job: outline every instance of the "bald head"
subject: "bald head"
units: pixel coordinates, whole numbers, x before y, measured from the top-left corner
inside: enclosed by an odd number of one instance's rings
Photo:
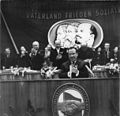
[[[5,54],[9,55],[11,53],[10,48],[6,48],[5,50]]]
[[[105,42],[104,47],[106,50],[110,48],[110,43],[106,43]]]
[[[32,44],[33,48],[37,50],[39,49],[39,42],[38,41],[34,41]]]

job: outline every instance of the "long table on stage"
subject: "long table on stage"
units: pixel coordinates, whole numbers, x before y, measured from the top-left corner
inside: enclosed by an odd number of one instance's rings
[[[87,94],[89,99],[89,113],[86,115],[82,115],[85,116],[119,116],[119,78],[114,77],[112,78],[99,78],[69,79],[51,79],[45,80],[41,79],[40,74],[38,73],[28,73],[30,74],[25,74],[23,78],[23,76],[15,76],[12,74],[0,74],[0,116],[55,116],[54,113],[53,106],[54,108],[54,101],[53,99],[56,91],[63,85],[70,84],[68,83],[78,85],[83,88]]]

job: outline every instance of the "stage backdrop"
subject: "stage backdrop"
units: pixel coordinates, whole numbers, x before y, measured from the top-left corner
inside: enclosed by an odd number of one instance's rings
[[[110,42],[112,47],[113,47],[119,44],[120,34],[120,3],[118,2],[58,2],[60,1],[55,2],[41,1],[35,0],[33,3],[33,0],[21,0],[14,1],[16,0],[13,0],[9,1],[2,1],[2,5],[1,6],[3,15],[6,22],[8,26],[14,40],[18,48],[23,45],[24,46],[25,46],[29,51],[31,47],[31,43],[35,40],[39,41],[42,49],[48,44],[48,40],[47,37],[48,31],[51,26],[58,21],[66,19],[83,18],[85,18],[93,20],[99,23],[103,29],[104,33],[104,39],[102,43],[102,45],[106,42]],[[5,23],[2,16],[2,44],[2,52],[5,47],[11,47],[14,51],[14,48],[10,39],[8,32],[4,23]]]

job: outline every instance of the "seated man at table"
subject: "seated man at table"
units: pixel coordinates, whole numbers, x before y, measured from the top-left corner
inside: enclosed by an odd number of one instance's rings
[[[78,58],[78,54],[76,48],[72,47],[68,49],[68,54],[69,60],[62,64],[60,78],[87,78],[89,75],[89,73],[86,67],[85,62],[79,59]]]

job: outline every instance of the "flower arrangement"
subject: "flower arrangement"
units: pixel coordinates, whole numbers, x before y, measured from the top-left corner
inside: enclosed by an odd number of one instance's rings
[[[26,68],[18,67],[20,68],[12,68],[11,71],[13,74],[17,76],[18,75],[19,76],[20,74],[23,78],[25,74],[25,72],[28,72],[26,71],[30,69]]]
[[[57,68],[57,67],[48,66],[46,67],[42,67],[41,70],[41,75],[43,78],[44,79],[52,79],[57,71],[58,71]]]
[[[108,71],[110,75],[112,75],[119,74],[120,70],[119,64],[117,63],[111,63],[110,62]]]

